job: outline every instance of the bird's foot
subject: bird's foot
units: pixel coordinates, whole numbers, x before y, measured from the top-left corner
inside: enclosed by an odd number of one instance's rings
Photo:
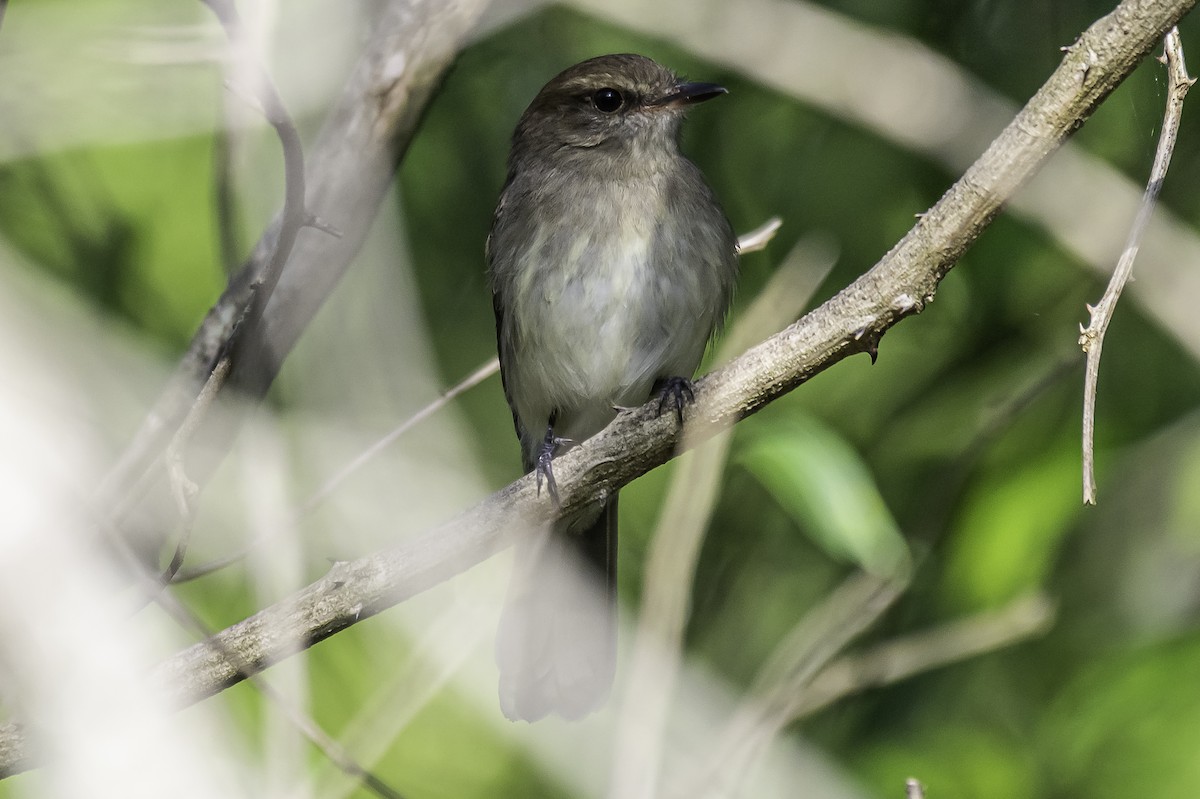
[[[683,410],[686,405],[695,401],[694,386],[690,379],[683,377],[675,376],[658,380],[655,385],[655,390],[659,395],[658,413],[660,416],[670,403],[674,405],[678,423],[683,424]]]
[[[552,424],[548,425],[544,437],[537,450],[534,469],[538,495],[540,496],[542,485],[544,480],[549,495],[556,506],[561,504],[553,472],[552,461],[559,447],[573,445],[574,441],[570,439],[555,436]]]

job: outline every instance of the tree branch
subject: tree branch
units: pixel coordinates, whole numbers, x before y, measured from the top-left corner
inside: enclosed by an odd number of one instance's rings
[[[1196,0],[1127,0],[1095,23],[1067,51],[1061,65],[973,166],[876,266],[812,313],[698,382],[685,440],[694,445],[750,414],[851,354],[876,351],[880,337],[901,319],[918,312],[933,299],[938,283],[1014,192],[1134,68],[1169,28],[1194,6]],[[312,644],[463,571],[509,543],[513,535],[555,515],[548,499],[538,497],[530,475],[499,491],[445,525],[404,544],[355,561],[337,563],[317,582],[217,634],[219,649],[200,642],[166,661],[152,675],[181,704],[197,701],[237,682],[241,674],[218,652],[231,650],[242,667],[257,671],[295,652],[298,644]],[[672,457],[684,437],[670,414],[657,417],[652,403],[619,416],[606,430],[562,456],[555,464],[564,513],[599,503],[612,492]],[[306,272],[289,268],[275,296],[289,312],[272,329],[275,343],[289,343],[304,325],[301,312],[319,295],[294,284],[286,291],[289,275],[298,281]],[[29,764],[19,733],[0,726],[0,776]],[[429,91],[433,76],[404,71],[408,82],[398,98]],[[310,180],[315,195],[334,203],[345,198],[345,182],[326,174],[333,185],[325,193]],[[323,266],[337,272],[349,241],[330,243]],[[447,4],[431,0],[413,5],[434,18]],[[410,125],[400,127],[406,140],[420,103],[402,103]],[[442,35],[434,52],[445,52],[446,33],[422,37],[422,46]],[[365,227],[368,215],[349,220],[357,232]],[[310,274],[330,288],[337,276]],[[355,173],[378,187],[380,176]]]
[[[300,230],[291,258],[262,313],[260,329],[235,361],[229,384],[255,400],[264,396],[283,360],[356,256],[426,105],[486,4],[486,0],[447,3],[442,0],[390,0],[371,25],[374,33],[315,144],[309,150],[306,168],[307,224],[333,225],[342,235],[336,238],[315,230]],[[161,454],[172,432],[181,424],[242,317],[276,249],[283,223],[282,214],[265,230],[254,251],[205,318],[170,381],[105,482],[101,495],[122,497]],[[191,475],[202,483],[203,474]]]
[[[240,17],[232,0],[201,0],[213,12],[226,32],[237,63],[235,80],[249,82],[264,116],[279,138],[284,164],[284,204],[273,224],[275,235],[269,256],[262,262],[252,261],[242,267],[241,274],[230,282],[244,284],[245,290],[229,297],[235,304],[215,334],[216,353],[228,352],[234,364],[245,361],[252,349],[261,345],[263,314],[290,257],[300,231],[313,217],[306,206],[305,169],[303,148],[299,132],[265,68],[246,57]],[[210,363],[208,369],[212,370],[216,363]]]
[[[1088,505],[1096,504],[1096,486],[1094,460],[1095,407],[1100,360],[1105,333],[1115,311],[1116,305],[1132,272],[1132,268],[1166,176],[1174,149],[1186,94],[1197,79],[1188,76],[1178,29],[1173,27],[1166,35],[1162,60],[1167,65],[1168,79],[1167,84],[1168,94],[1163,124],[1148,183],[1124,249],[1104,294],[1096,306],[1088,306],[1090,321],[1086,328],[1082,327],[1079,342],[1086,356],[1083,420],[1083,502]]]

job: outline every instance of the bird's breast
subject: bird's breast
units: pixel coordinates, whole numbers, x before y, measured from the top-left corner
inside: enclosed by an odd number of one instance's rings
[[[650,384],[666,369],[693,370],[701,352],[711,326],[702,330],[695,303],[697,272],[673,255],[672,239],[687,232],[672,216],[663,187],[653,180],[595,183],[568,201],[551,205],[524,251],[524,263],[515,273],[523,283],[513,295],[524,300],[514,319],[524,348],[521,361],[539,373],[529,376],[554,396],[587,398],[614,403],[641,403],[648,394]]]

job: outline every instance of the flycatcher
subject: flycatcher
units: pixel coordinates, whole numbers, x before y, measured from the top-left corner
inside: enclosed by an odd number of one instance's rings
[[[716,84],[687,82],[647,57],[625,54],[596,57],[571,67],[548,82],[527,108],[514,131],[508,169],[487,245],[489,281],[493,294],[503,386],[512,411],[526,472],[535,471],[556,500],[551,458],[605,428],[620,407],[638,406],[660,392],[660,412],[670,404],[682,423],[684,406],[692,397],[690,379],[730,303],[737,271],[736,239],[730,224],[698,168],[679,151],[679,132],[685,109],[726,92]],[[518,542],[514,570],[496,644],[502,711],[511,719],[537,720],[552,712],[573,720],[593,711],[608,698],[615,670],[617,502],[615,493],[604,505]]]

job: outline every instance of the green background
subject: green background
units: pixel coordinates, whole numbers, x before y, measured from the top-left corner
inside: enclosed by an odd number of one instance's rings
[[[1074,340],[1105,283],[1039,227],[1003,214],[953,270],[926,311],[885,335],[876,366],[860,355],[843,362],[737,427],[719,499],[699,563],[687,636],[689,654],[735,686],[745,686],[803,612],[898,533],[916,558],[912,585],[863,643],[902,636],[1042,590],[1059,605],[1055,625],[1042,637],[840,701],[786,731],[816,746],[868,796],[900,796],[905,777],[919,776],[931,797],[1195,797],[1200,789],[1200,369],[1172,332],[1127,294],[1108,333],[1100,382],[1097,439],[1101,505],[1080,505],[1081,359]],[[494,326],[481,258],[512,128],[526,102],[556,71],[589,55],[620,50],[646,53],[695,79],[721,82],[731,94],[690,114],[683,147],[706,173],[739,232],[778,215],[785,225],[766,251],[745,256],[732,325],[797,240],[816,233],[836,245],[839,260],[816,297],[827,298],[875,263],[958,176],[871,133],[657,39],[634,34],[568,9],[553,8],[496,31],[461,54],[429,109],[399,173],[400,217],[413,264],[411,280],[441,386],[450,386],[494,353]],[[77,145],[0,163],[0,233],[24,260],[11,268],[40,272],[168,362],[182,349],[225,282],[213,212],[211,131],[182,137]],[[820,4],[863,24],[913,38],[1017,104],[1031,96],[1084,26],[1111,8],[1102,2],[908,0],[892,4],[851,0]],[[375,771],[410,797],[568,795],[481,716],[496,711],[446,689],[386,741]],[[313,715],[336,735],[416,648],[373,620],[306,653]],[[1165,93],[1164,68],[1149,59],[1096,113],[1074,141],[1141,185],[1152,161]],[[518,476],[517,448],[497,378],[454,403],[484,484],[497,489]],[[642,479],[623,494],[620,594],[635,609],[650,535],[672,465]],[[1200,225],[1200,117],[1189,107],[1162,202],[1195,233]],[[179,592],[214,626],[227,625],[252,612],[259,602],[236,569]],[[263,712],[254,690],[241,685],[222,698],[251,752],[261,744]],[[327,531],[315,533],[297,585],[321,574],[329,557],[370,552],[366,542],[333,547]],[[271,408],[316,407],[297,374],[287,371],[271,397]],[[250,248],[273,199],[247,196],[235,237]],[[406,418],[381,402],[357,410],[386,428]],[[114,454],[138,420],[133,412],[107,435]],[[331,470],[303,460],[293,470],[315,483]],[[323,117],[318,107],[299,119],[310,142]],[[263,170],[278,167],[270,136],[262,134]],[[0,794],[39,784],[32,774],[0,785]],[[0,49],[23,9],[16,3],[0,32]],[[828,512],[832,502],[852,506],[851,517]],[[385,348],[368,369],[389,370]],[[1185,19],[1185,45],[1200,39]]]

